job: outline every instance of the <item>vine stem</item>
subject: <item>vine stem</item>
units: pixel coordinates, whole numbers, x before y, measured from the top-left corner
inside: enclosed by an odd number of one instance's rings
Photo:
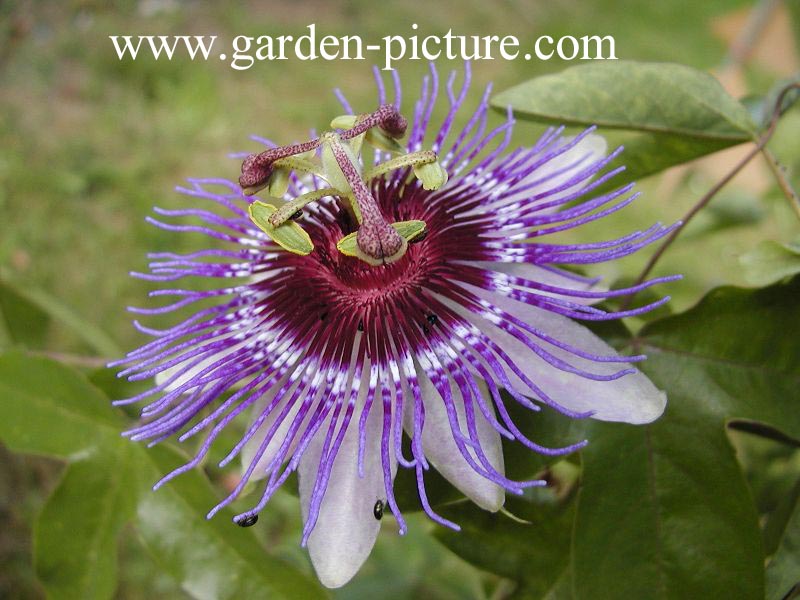
[[[800,199],[788,180],[786,174],[776,158],[767,148],[763,148],[763,153],[767,163],[771,170],[781,190],[787,198],[797,217],[800,219]]]
[[[782,113],[783,104],[787,94],[794,89],[800,89],[800,83],[794,82],[783,88],[778,96],[773,109],[768,127],[758,139],[754,148],[737,163],[735,167],[702,196],[698,201],[682,218],[679,225],[670,233],[652,256],[632,286],[643,283],[661,257],[671,245],[690,221],[715,197],[717,193],[735,177],[753,158],[764,151],[766,145],[774,133]],[[630,306],[636,294],[635,293],[628,296],[623,305],[626,308]]]

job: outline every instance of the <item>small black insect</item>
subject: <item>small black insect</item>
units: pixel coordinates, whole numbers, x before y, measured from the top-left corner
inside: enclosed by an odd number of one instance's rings
[[[438,319],[437,315],[433,314],[429,314],[427,317],[427,320],[430,325],[435,325],[438,323]]]
[[[253,514],[239,520],[235,523],[241,527],[250,527],[256,524],[258,520],[258,514]]]
[[[383,515],[384,508],[384,504],[382,500],[377,500],[373,508],[373,515],[376,520],[381,520]]]
[[[424,229],[421,233],[416,236],[408,241],[408,243],[414,244],[422,241],[426,238],[428,233],[427,229]]]
[[[358,331],[364,331],[364,327],[363,320],[359,320],[358,325],[357,327]]]
[[[430,333],[430,329],[426,326],[428,325],[424,325],[422,326],[422,330],[425,334],[429,334]]]
[[[303,213],[302,210],[297,210],[296,212],[292,214],[290,218],[293,220],[296,220],[302,217]]]

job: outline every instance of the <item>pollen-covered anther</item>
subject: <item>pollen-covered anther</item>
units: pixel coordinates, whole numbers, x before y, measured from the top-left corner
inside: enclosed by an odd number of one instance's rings
[[[359,115],[341,115],[336,117],[332,120],[330,124],[331,128],[336,129],[340,129],[349,130],[355,126],[359,119]]]
[[[238,181],[243,191],[247,195],[252,195],[256,193],[267,186],[269,179],[273,172],[273,168],[271,163],[263,164],[259,159],[259,155],[251,154],[244,159],[241,169],[241,174]]]
[[[275,206],[258,201],[249,205],[248,210],[251,221],[255,224],[274,242],[289,252],[303,256],[310,254],[314,250],[314,245],[308,233],[296,222],[284,220],[279,226],[272,225],[271,218],[278,212]]]

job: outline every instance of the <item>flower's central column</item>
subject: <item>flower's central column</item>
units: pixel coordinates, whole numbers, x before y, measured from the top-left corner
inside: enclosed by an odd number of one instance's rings
[[[327,132],[321,136],[323,166],[330,182],[339,190],[346,193],[353,206],[355,214],[360,221],[360,225],[356,237],[358,248],[368,262],[375,264],[389,263],[405,255],[407,243],[397,230],[388,223],[381,212],[377,202],[364,181],[360,162],[354,154],[349,144],[343,142],[336,132]]]

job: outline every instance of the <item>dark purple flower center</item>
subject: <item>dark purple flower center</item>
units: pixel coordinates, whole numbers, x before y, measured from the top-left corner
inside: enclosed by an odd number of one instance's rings
[[[292,269],[292,286],[287,292],[302,302],[324,306],[331,323],[352,322],[351,315],[378,318],[385,316],[383,311],[396,310],[401,296],[421,294],[421,285],[432,277],[445,257],[445,247],[441,236],[434,230],[421,242],[410,245],[404,257],[394,263],[372,266],[357,258],[343,255],[336,247],[337,241],[357,229],[349,213],[332,201],[328,201],[312,216],[300,221],[313,240],[316,250],[306,257],[283,252],[277,261]],[[406,188],[411,198],[404,198],[405,193],[388,190],[380,182],[372,188],[382,211],[393,220],[406,220],[417,219],[425,212],[422,197],[431,193]]]

